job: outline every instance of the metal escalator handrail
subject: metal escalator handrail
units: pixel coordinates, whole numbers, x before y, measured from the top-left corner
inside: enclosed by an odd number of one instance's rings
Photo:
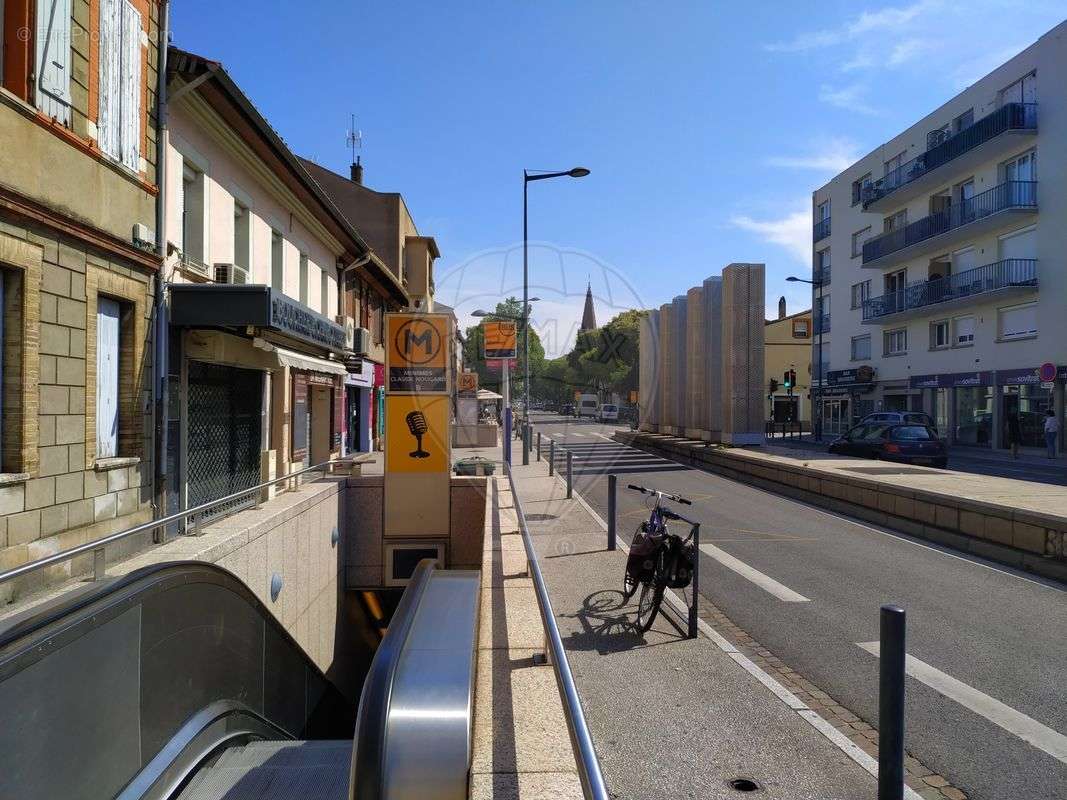
[[[436,566],[435,559],[424,559],[419,562],[397,607],[390,620],[388,631],[378,648],[364,682],[357,715],[349,789],[349,798],[383,798],[382,778],[386,775],[385,763],[387,732],[391,702],[401,655],[413,626],[416,612]]]
[[[514,480],[511,465],[505,461],[504,468],[507,474],[517,518],[527,557],[528,569],[534,588],[557,684],[584,794],[587,800],[609,800],[598,757],[588,729],[580,699],[555,618],[547,588],[541,571]]]
[[[147,522],[53,554],[18,566],[0,573],[0,584],[47,567],[68,561],[78,556],[94,551],[101,551],[108,545],[134,535],[151,531],[164,526],[205,512],[217,506],[238,500],[278,483],[284,482],[313,471],[322,471],[324,476],[331,465],[345,463],[349,459],[334,459],[290,473],[229,495],[174,514]],[[99,579],[103,576],[98,574],[95,579]],[[233,513],[244,509],[235,509]],[[225,517],[218,517],[214,521]]]

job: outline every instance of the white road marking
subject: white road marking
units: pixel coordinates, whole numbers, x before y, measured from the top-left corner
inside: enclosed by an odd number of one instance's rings
[[[711,544],[701,544],[700,550],[726,567],[763,589],[783,602],[810,602],[809,599],[790,589],[777,581]]]
[[[585,433],[577,432],[571,432],[570,435],[572,436],[579,437],[583,437],[583,439],[586,435]]]
[[[604,434],[600,433],[593,433],[592,435],[598,437],[607,441],[614,441],[612,438]]]
[[[905,673],[935,690],[1055,758],[1067,765],[1067,737],[996,699],[960,681],[911,655],[906,655]],[[879,642],[857,643],[859,647],[876,656],[880,650]]]

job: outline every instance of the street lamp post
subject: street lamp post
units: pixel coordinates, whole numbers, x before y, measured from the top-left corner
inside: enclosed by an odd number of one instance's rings
[[[818,367],[817,373],[818,385],[811,388],[818,390],[813,392],[813,430],[815,441],[822,442],[822,411],[821,404],[824,375],[823,354],[823,317],[822,301],[823,295],[822,291],[823,287],[822,276],[818,275],[819,280],[809,280],[792,276],[786,278],[787,282],[797,282],[806,283],[812,286],[813,306],[812,320],[815,325],[815,290],[819,289],[818,300],[819,300],[817,341],[818,355],[817,363]]]
[[[524,170],[523,201],[523,316],[528,323],[529,286],[528,265],[528,186],[530,182],[565,176],[576,178],[584,177],[590,174],[590,170],[583,167],[576,167],[566,171],[548,172]],[[529,367],[529,343],[528,324],[523,326],[524,372],[524,417],[529,420],[530,399],[529,394],[530,380]]]

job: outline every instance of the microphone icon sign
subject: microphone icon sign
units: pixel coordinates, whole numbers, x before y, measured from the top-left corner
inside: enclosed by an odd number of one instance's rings
[[[428,458],[431,454],[423,449],[422,444],[423,436],[428,432],[428,425],[423,411],[411,411],[406,416],[406,422],[410,432],[416,439],[416,449],[409,454],[412,458]]]

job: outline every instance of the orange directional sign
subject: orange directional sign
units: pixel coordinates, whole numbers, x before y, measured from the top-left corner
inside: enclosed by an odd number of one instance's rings
[[[397,313],[387,315],[387,388],[389,392],[443,394],[448,392],[448,359],[450,328],[450,318],[446,315]]]
[[[517,327],[514,322],[502,321],[486,321],[482,323],[484,344],[483,358],[488,359],[515,359],[517,354]]]
[[[477,391],[478,387],[478,373],[474,372],[463,372],[459,374],[457,381],[457,388],[459,392],[463,392],[472,393]]]

